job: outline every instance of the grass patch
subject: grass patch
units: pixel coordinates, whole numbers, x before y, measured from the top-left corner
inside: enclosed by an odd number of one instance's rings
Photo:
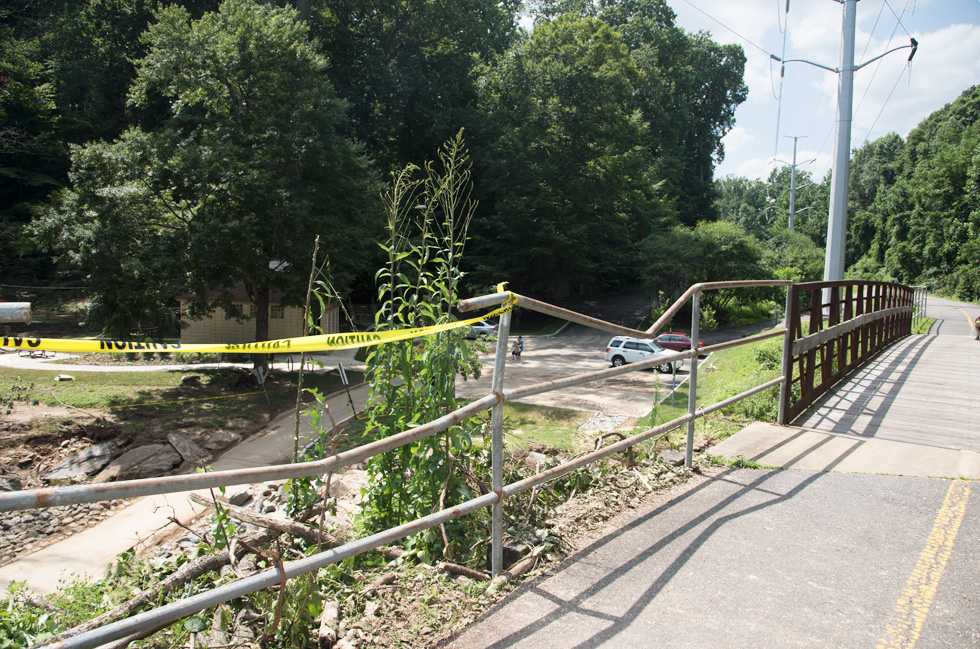
[[[558,448],[564,451],[575,452],[582,450],[581,437],[577,434],[578,428],[591,418],[591,414],[587,412],[515,402],[504,403],[504,427],[505,447],[508,452],[515,452],[534,444],[541,444]],[[376,437],[365,429],[365,420],[354,419],[344,432],[344,439],[340,446],[340,450],[350,449],[374,441]],[[473,443],[476,449],[484,448],[483,438],[474,438]],[[490,414],[488,410],[485,417],[485,424],[489,432]],[[391,431],[391,435],[404,431]]]
[[[934,319],[930,318],[923,318],[913,327],[911,333],[914,334],[924,334],[928,333],[934,323]]]
[[[511,452],[525,448],[532,443],[543,444],[571,452],[581,450],[577,444],[579,436],[576,434],[579,427],[591,418],[591,414],[587,412],[515,402],[504,404],[504,420],[505,446]]]
[[[172,372],[165,371],[133,372],[71,372],[69,368],[61,367],[54,371],[0,368],[0,394],[24,402],[50,406],[63,405],[88,411],[111,411],[119,420],[135,422],[149,418],[161,418],[177,421],[197,421],[204,424],[218,424],[236,417],[250,418],[286,410],[295,406],[297,373],[275,373],[264,388],[253,386],[238,387],[242,372],[226,369]],[[343,388],[335,371],[321,374],[304,374],[304,387],[315,388],[326,394]],[[54,382],[55,373],[71,374],[76,380]],[[181,378],[188,375],[199,376],[198,384],[181,384]],[[349,379],[356,384],[360,379],[359,373],[347,370]]]

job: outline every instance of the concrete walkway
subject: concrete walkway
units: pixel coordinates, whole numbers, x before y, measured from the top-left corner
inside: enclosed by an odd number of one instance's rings
[[[933,336],[907,339],[882,353],[874,366],[852,375],[809,414],[809,427],[754,423],[708,451],[712,454],[759,463],[760,469],[716,469],[663,496],[661,501],[614,520],[603,534],[549,574],[521,586],[494,609],[445,645],[453,649],[579,649],[632,647],[757,649],[762,648],[980,648],[980,475],[980,430],[975,413],[980,346],[970,334],[977,307],[930,299],[930,316],[937,318]]]
[[[170,536],[181,532],[181,528],[171,523],[168,517],[173,517],[188,525],[205,509],[190,502],[186,494],[169,494],[142,498],[97,525],[0,568],[0,588],[4,588],[14,581],[25,581],[30,588],[39,594],[48,594],[57,590],[62,579],[71,575],[99,578],[118,554],[135,548],[137,552],[155,545]],[[289,463],[292,458],[296,420],[293,411],[276,418],[266,430],[253,436],[221,455],[212,465],[218,471]],[[340,391],[326,398],[327,405],[338,423],[348,420],[350,413],[347,391]],[[369,387],[362,385],[350,390],[357,412],[363,411]],[[300,437],[308,441],[316,434],[308,423],[301,420]]]

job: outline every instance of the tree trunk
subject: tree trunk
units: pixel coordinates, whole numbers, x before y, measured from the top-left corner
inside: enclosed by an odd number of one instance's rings
[[[269,322],[270,316],[269,289],[268,285],[262,284],[255,287],[253,298],[256,308],[255,337],[256,342],[269,340]],[[268,354],[252,354],[253,364],[254,368],[261,368],[263,375],[268,371]]]
[[[299,14],[299,20],[302,22],[306,22],[310,20],[312,9],[312,0],[296,0],[295,6]]]

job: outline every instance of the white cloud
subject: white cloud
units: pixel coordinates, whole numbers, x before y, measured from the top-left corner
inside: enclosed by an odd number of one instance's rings
[[[735,153],[743,149],[748,144],[754,141],[755,137],[744,128],[736,126],[722,139],[726,153],[729,152]]]

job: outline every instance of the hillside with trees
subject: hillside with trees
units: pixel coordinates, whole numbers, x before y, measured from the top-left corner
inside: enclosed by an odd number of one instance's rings
[[[923,120],[905,139],[894,133],[867,143],[854,151],[850,169],[846,262],[848,278],[895,281],[911,285],[927,285],[931,290],[972,301],[980,298],[980,85],[965,90],[959,98]],[[732,177],[717,180],[718,194],[716,205],[720,218],[741,229],[768,251],[769,267],[778,277],[804,281],[821,280],[828,214],[830,175],[815,183],[808,172],[799,172],[795,230],[788,231],[790,169],[784,167],[774,170],[766,181]]]

